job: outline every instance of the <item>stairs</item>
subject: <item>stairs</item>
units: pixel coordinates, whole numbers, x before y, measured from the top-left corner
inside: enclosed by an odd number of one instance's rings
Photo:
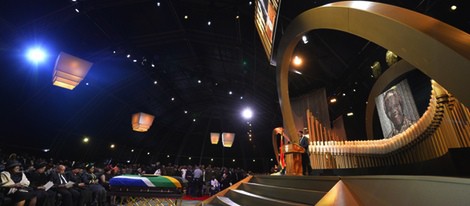
[[[454,177],[428,176],[373,175],[368,176],[343,176],[339,177],[329,176],[250,176],[213,196],[198,205],[225,206],[253,205],[256,206],[293,206],[316,205],[320,206],[343,205],[353,206],[368,205],[392,206],[399,205],[425,205],[430,206],[453,205],[469,205],[468,200],[470,196],[470,178]]]
[[[242,182],[223,191],[225,194],[204,201],[201,205],[222,206],[255,205],[284,206],[295,206],[314,205],[339,181],[339,177],[292,176],[254,176],[248,181]]]

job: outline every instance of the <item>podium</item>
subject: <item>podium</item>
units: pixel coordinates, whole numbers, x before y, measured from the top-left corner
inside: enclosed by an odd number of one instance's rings
[[[293,143],[295,144],[290,144],[284,145],[281,149],[285,155],[286,169],[285,175],[296,176],[301,176],[303,175],[302,162],[302,155],[305,151],[305,149],[298,144]]]

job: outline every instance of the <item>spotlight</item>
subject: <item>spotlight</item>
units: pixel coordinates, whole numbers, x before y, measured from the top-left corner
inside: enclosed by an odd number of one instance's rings
[[[304,36],[306,35],[302,36],[302,40],[304,44],[307,44],[308,42],[308,40],[306,36]]]
[[[211,25],[211,21],[208,21],[207,25],[208,24],[209,27]]]
[[[26,55],[27,59],[33,62],[34,63],[39,63],[45,60],[46,56],[46,54],[41,48],[37,47],[36,48],[32,48],[27,51]]]
[[[302,60],[299,56],[295,56],[293,60],[293,64],[296,66],[300,66],[302,64]]]
[[[88,137],[84,137],[86,138],[82,138],[84,139],[82,140],[84,143],[88,143],[89,142],[89,138]]]
[[[455,5],[453,5],[449,8],[453,11],[455,11],[457,8],[457,6]]]
[[[253,115],[253,111],[249,108],[245,108],[242,113],[242,116],[246,119],[251,119]]]
[[[110,147],[110,148],[114,149],[112,148],[115,148],[115,145],[113,144],[111,144]]]
[[[332,98],[331,100],[330,98],[330,103],[334,103],[338,100],[336,98]]]

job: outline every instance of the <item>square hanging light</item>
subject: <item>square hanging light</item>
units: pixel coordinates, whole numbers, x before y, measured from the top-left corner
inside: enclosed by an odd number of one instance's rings
[[[219,141],[220,133],[210,133],[211,143],[214,144],[218,144]]]
[[[61,52],[58,56],[55,65],[53,75],[53,80],[52,78],[53,85],[71,90],[73,90],[85,77],[92,65],[92,63],[77,57],[71,55],[64,52]]]
[[[141,112],[140,112],[132,115],[132,127],[134,131],[141,132],[146,132],[151,126],[153,122],[155,116]]]
[[[224,133],[226,132],[222,133],[222,142],[224,147],[231,147],[234,141],[235,135],[235,133]]]

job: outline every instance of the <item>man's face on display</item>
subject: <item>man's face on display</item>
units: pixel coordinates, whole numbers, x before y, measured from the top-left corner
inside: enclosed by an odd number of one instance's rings
[[[402,124],[404,119],[403,111],[401,103],[400,98],[396,92],[395,91],[391,91],[391,92],[386,93],[384,99],[385,110],[387,117],[391,120],[394,125],[395,128],[399,128]]]

